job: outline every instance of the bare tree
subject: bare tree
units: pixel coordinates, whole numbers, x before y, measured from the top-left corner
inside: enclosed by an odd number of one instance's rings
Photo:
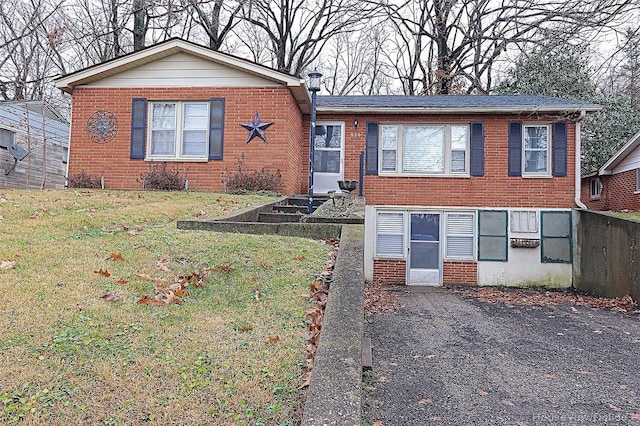
[[[386,10],[391,24],[396,31],[395,47],[399,48],[400,55],[391,58],[403,83],[404,93],[439,93],[446,94],[463,90],[468,93],[487,92],[491,89],[493,69],[508,49],[518,49],[524,44],[543,42],[552,30],[556,36],[563,39],[581,37],[612,24],[631,6],[632,0],[466,0],[406,0],[402,2],[376,1],[377,6]]]
[[[202,28],[207,35],[209,48],[216,51],[220,50],[226,37],[238,22],[238,16],[243,6],[243,1],[205,0],[193,0],[188,3],[190,12],[196,24]]]
[[[353,94],[376,95],[387,91],[389,81],[388,76],[391,71],[390,67],[382,59],[383,45],[388,34],[384,27],[379,25],[372,25],[356,33],[343,33],[336,36],[330,41],[329,46],[322,52],[323,62],[323,80],[326,91],[332,95],[344,95]]]
[[[133,6],[132,10],[133,18],[133,46],[135,52],[145,47],[146,34],[148,29],[148,2],[145,0],[133,0]]]
[[[0,27],[0,94],[5,99],[21,100],[30,99],[43,99],[45,92],[51,90],[48,82],[52,76],[58,74],[63,64],[58,62],[61,58],[57,49],[59,40],[63,30],[56,19],[56,13],[61,6],[61,3],[42,0],[27,2],[16,0],[8,0],[0,3],[0,19],[2,23]]]
[[[321,0],[312,2],[307,0],[252,0],[243,3],[242,17],[245,21],[258,28],[263,32],[269,41],[269,49],[273,58],[273,67],[283,72],[295,75],[300,75],[318,58],[329,40],[339,34],[352,32],[360,26],[364,19],[368,18],[373,9],[365,3],[354,0]]]

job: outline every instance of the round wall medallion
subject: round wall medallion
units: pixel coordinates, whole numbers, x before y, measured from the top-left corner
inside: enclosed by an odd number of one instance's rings
[[[106,143],[113,139],[117,133],[118,129],[118,121],[116,115],[108,111],[96,111],[89,117],[87,124],[87,131],[90,138],[93,142],[101,144]]]

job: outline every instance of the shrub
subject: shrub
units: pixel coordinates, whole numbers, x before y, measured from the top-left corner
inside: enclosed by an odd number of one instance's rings
[[[225,175],[229,178],[226,182],[226,187],[228,191],[236,193],[262,191],[276,192],[282,187],[283,179],[279,169],[275,173],[268,171],[264,168],[251,172],[247,171],[244,166],[244,152],[237,161],[237,172],[231,174],[225,167]]]
[[[153,165],[149,171],[140,175],[140,180],[142,181],[143,189],[148,190],[178,191],[185,189],[186,177],[182,176],[177,169],[172,171],[167,170],[166,162],[161,165]]]
[[[67,186],[70,188],[84,188],[101,189],[102,185],[101,178],[92,176],[88,174],[84,169],[80,172],[67,177]]]

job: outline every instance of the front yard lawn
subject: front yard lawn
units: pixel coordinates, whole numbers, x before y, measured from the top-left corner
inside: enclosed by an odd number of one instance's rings
[[[176,220],[216,216],[269,199],[265,197],[192,192],[128,192],[85,190],[44,191],[0,190],[0,423],[49,424],[216,424],[289,425],[295,422],[305,359],[304,322],[308,302],[302,297],[327,260],[332,247],[319,241],[275,236],[260,236],[176,230]],[[157,305],[137,303],[144,295],[154,297],[156,286],[169,286],[181,277],[203,277],[201,287],[192,279],[180,304]]]

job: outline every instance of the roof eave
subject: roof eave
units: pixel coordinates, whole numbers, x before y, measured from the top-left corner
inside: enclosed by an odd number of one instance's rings
[[[320,106],[316,108],[319,113],[344,113],[365,114],[369,113],[386,114],[441,114],[464,113],[471,114],[494,113],[512,114],[525,113],[566,113],[593,112],[598,111],[602,108],[598,106],[578,106],[559,105],[555,106],[545,106],[533,107],[529,106],[491,107],[400,107],[352,106]]]
[[[599,175],[612,175],[614,170],[627,156],[629,154],[640,145],[640,132],[638,132],[603,165],[598,171]]]

